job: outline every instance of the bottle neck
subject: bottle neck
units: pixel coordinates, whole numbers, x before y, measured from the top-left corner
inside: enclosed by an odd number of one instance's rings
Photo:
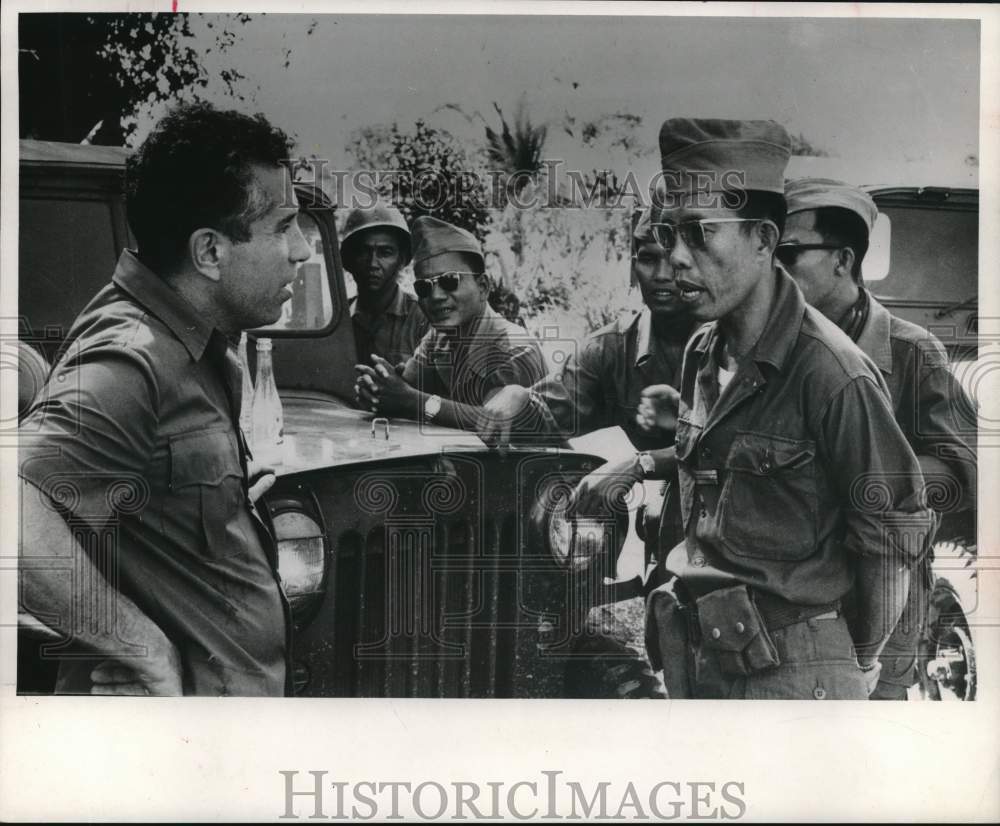
[[[257,358],[257,368],[255,386],[256,392],[270,390],[274,385],[274,377],[271,353],[268,349],[264,351],[258,351]]]

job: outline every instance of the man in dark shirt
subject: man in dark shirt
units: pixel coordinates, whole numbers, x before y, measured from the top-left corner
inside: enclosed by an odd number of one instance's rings
[[[503,440],[515,422],[523,427],[554,433],[566,440],[617,424],[639,451],[647,451],[663,447],[665,438],[672,444],[673,433],[659,434],[654,427],[644,427],[637,417],[643,402],[643,390],[658,385],[678,386],[685,345],[694,325],[679,297],[665,253],[653,239],[648,207],[636,219],[632,240],[631,273],[642,294],[644,307],[638,314],[629,314],[594,332],[584,342],[579,353],[570,355],[563,366],[529,388],[509,386],[493,397],[485,408],[484,436]],[[635,462],[621,472],[629,473]],[[532,418],[530,407],[539,414]]]
[[[662,207],[654,221],[654,233],[669,255],[682,299],[695,319],[714,322],[699,329],[688,343],[682,372],[676,444],[681,508],[687,541],[670,551],[665,567],[680,579],[676,589],[689,619],[683,646],[664,645],[669,658],[684,650],[691,696],[705,698],[865,699],[876,684],[879,654],[904,605],[910,569],[925,551],[935,518],[926,508],[919,464],[893,417],[883,381],[870,361],[830,322],[806,304],[791,278],[773,263],[785,215],[783,173],[790,154],[790,138],[775,122],[671,119],[662,124],[660,142],[663,173]],[[852,640],[839,601],[853,586],[858,591],[858,618]],[[679,623],[662,630],[677,634]]]
[[[284,163],[292,144],[261,116],[251,117],[202,105],[181,106],[162,120],[126,165],[126,209],[139,252],[123,251],[112,280],[77,317],[45,387],[29,413],[21,445],[22,603],[74,642],[71,654],[61,663],[58,690],[77,693],[280,695],[286,691],[287,606],[278,583],[274,547],[251,502],[269,482],[250,487],[245,444],[238,427],[241,380],[233,343],[241,330],[277,322],[299,265],[311,252],[297,224],[297,206]]]
[[[422,216],[413,223],[415,287],[421,306],[432,327],[401,371],[376,356],[374,368],[358,365],[359,378],[356,388],[360,404],[381,415],[395,415],[467,429],[477,429],[481,406],[500,389],[511,384],[529,386],[545,375],[545,362],[537,340],[520,327],[499,316],[488,304],[489,282],[480,245],[471,233],[430,216]]]
[[[802,290],[805,300],[838,325],[878,367],[889,389],[895,419],[916,454],[927,484],[945,492],[950,511],[972,510],[976,501],[976,455],[968,427],[959,426],[958,411],[974,409],[948,365],[947,353],[940,341],[927,330],[889,313],[863,285],[862,266],[878,210],[869,194],[849,184],[826,179],[807,178],[787,182],[788,217],[776,255]],[[916,682],[917,649],[929,598],[930,554],[911,581],[909,598],[899,623],[882,652],[880,681],[871,699],[906,699],[906,690]]]
[[[428,329],[428,323],[414,295],[402,289],[398,279],[400,270],[409,262],[411,255],[411,237],[404,218],[397,209],[379,203],[368,209],[354,209],[346,216],[341,247],[341,257],[344,267],[353,276],[357,289],[357,295],[351,304],[352,320],[358,358],[367,363],[373,353],[395,365],[407,362]]]

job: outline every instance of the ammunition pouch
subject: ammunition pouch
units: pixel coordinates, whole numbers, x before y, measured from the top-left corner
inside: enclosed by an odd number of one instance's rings
[[[696,600],[697,619],[702,648],[715,654],[722,672],[728,676],[746,676],[762,670],[780,665],[780,658],[766,625],[746,585],[738,585],[717,590],[704,595]]]

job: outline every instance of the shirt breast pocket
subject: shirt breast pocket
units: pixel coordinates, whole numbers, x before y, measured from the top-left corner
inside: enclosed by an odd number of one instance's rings
[[[245,551],[248,541],[240,526],[239,510],[245,506],[245,495],[242,483],[243,476],[235,434],[228,428],[175,435],[169,439],[170,473],[168,505],[164,510],[164,525],[171,525],[181,539],[182,543],[196,554],[211,559],[220,559],[237,555]]]
[[[809,557],[816,547],[818,510],[815,471],[816,444],[810,440],[792,440],[765,434],[743,432],[736,435],[726,461],[726,477],[719,501],[719,528],[725,543],[738,555],[776,561],[795,561]]]
[[[690,471],[693,465],[698,442],[703,428],[681,417],[678,422],[675,438],[675,453],[681,468],[678,477],[679,486],[678,490],[683,526],[687,530],[696,494],[696,488],[693,477]]]

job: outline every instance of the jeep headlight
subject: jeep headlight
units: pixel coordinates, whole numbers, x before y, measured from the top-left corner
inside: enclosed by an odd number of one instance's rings
[[[322,598],[326,563],[324,531],[317,521],[302,510],[281,510],[273,514],[272,519],[277,545],[279,572],[285,592],[290,604],[296,625],[300,625]]]
[[[532,523],[538,527],[552,557],[561,567],[574,571],[587,570],[603,553],[611,551],[618,527],[616,518],[605,519],[590,517],[569,518],[565,511],[574,488],[573,481],[561,476],[544,480],[539,486],[539,494],[532,509]]]

